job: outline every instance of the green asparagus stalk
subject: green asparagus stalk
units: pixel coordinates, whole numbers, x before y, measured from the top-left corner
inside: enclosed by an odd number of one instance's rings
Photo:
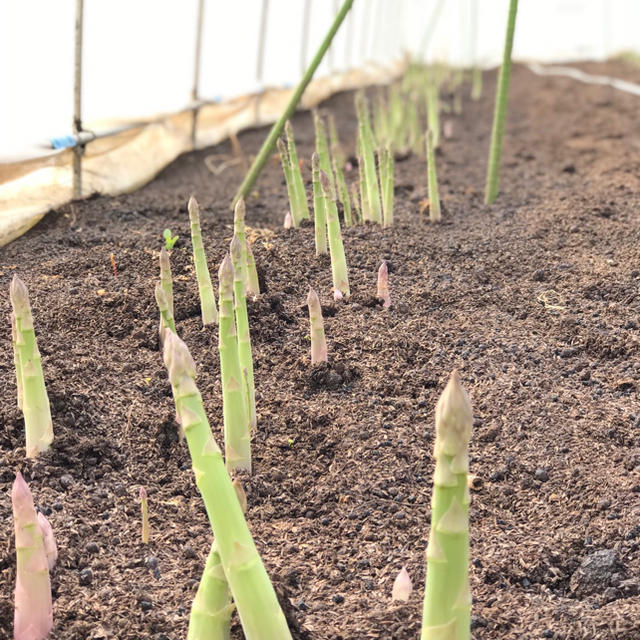
[[[246,301],[246,294],[242,272],[242,250],[244,243],[240,242],[238,236],[234,235],[230,247],[230,253],[232,261],[234,274],[233,287],[234,287],[235,313],[237,328],[239,361],[241,370],[245,372],[243,387],[246,387],[246,394],[248,410],[249,425],[252,432],[256,429],[256,412],[254,378],[252,351],[248,315]]]
[[[439,146],[440,121],[439,114],[440,107],[439,92],[439,86],[435,78],[431,78],[428,83],[427,88],[427,125],[429,130],[432,131],[434,149]]]
[[[288,120],[285,126],[285,132],[287,137],[289,158],[291,170],[291,177],[293,184],[296,203],[297,214],[299,219],[310,219],[310,215],[306,196],[306,192],[299,162],[291,123]]]
[[[204,409],[201,396],[195,383],[195,365],[185,344],[176,336],[167,331],[164,348],[164,359],[174,393],[175,404],[185,430],[197,485],[203,499],[216,542],[218,554],[247,640],[291,640],[291,635],[274,590],[263,565],[248,527],[235,490],[224,464],[221,452],[213,436]],[[228,255],[223,263],[221,282],[224,289],[225,310],[221,309],[221,324],[227,324],[224,314],[233,319],[232,310],[228,302],[231,296],[233,269]]]
[[[225,455],[228,470],[242,469],[251,472],[251,456],[249,422],[244,390],[242,371],[240,363],[234,309],[233,293],[234,285],[234,271],[231,259],[228,254],[224,259],[219,270],[219,347],[223,402],[223,416],[225,440]]]
[[[300,223],[300,213],[297,204],[297,198],[290,160],[285,144],[280,137],[277,141],[277,147],[279,152],[287,189],[290,206],[290,210],[292,215],[293,226],[298,227]]]
[[[375,161],[373,135],[370,121],[368,104],[363,93],[356,94],[356,105],[359,127],[359,135],[364,166],[364,173],[366,176],[366,185],[368,217],[372,222],[382,223],[382,216],[379,189]]]
[[[20,380],[18,384],[18,398],[21,403],[25,426],[27,457],[34,457],[39,453],[47,450],[54,439],[49,401],[44,380],[40,353],[37,345],[27,288],[20,278],[14,276],[10,286],[10,296],[13,312],[13,322],[15,326],[15,342],[14,362],[17,352],[18,366],[15,373]],[[20,389],[22,389],[22,398],[20,401]]]
[[[323,119],[316,110],[313,114],[314,119],[316,151],[318,156],[319,169],[325,172],[329,178],[330,184],[330,192],[335,198],[335,190],[331,165],[331,160],[327,137],[326,127]]]
[[[427,130],[427,158],[428,180],[429,208],[431,222],[441,222],[441,210],[438,189],[435,156],[432,130]]]
[[[159,262],[160,264],[160,282],[167,299],[171,314],[171,316],[174,316],[174,303],[173,296],[172,275],[169,255],[165,248],[163,247],[160,252]]]
[[[17,399],[18,409],[23,410],[23,393],[22,376],[18,343],[18,336],[17,325],[15,315],[12,310],[10,314],[10,318],[12,330],[12,342],[14,358],[14,365],[16,373]]]
[[[191,196],[188,203],[188,209],[190,221],[191,232],[194,260],[201,304],[202,321],[204,326],[218,322],[218,312],[216,307],[214,294],[202,239],[200,224],[200,208],[195,198]]]
[[[508,17],[502,65],[500,69],[498,80],[493,124],[488,166],[485,194],[485,204],[492,204],[498,195],[499,187],[499,173],[509,88],[511,71],[511,57],[514,35],[518,0],[510,0]]]
[[[380,182],[382,193],[383,216],[384,226],[388,227],[393,225],[394,215],[393,217],[394,197],[394,157],[389,147],[384,147],[379,154],[379,166]]]
[[[335,175],[336,181],[337,195],[339,200],[342,205],[345,223],[346,226],[353,226],[352,209],[348,189],[344,174],[343,168],[345,164],[345,158],[338,138],[337,131],[333,114],[329,115],[329,136],[331,148],[332,167]]]
[[[245,177],[234,199],[234,204],[240,196],[246,197],[251,190],[272,152],[276,139],[280,136],[286,121],[290,119],[301,97],[312,78],[324,55],[328,49],[336,33],[353,4],[353,0],[345,0],[315,55],[296,88],[279,120],[274,124],[267,138],[263,144],[248,173]]]
[[[313,191],[314,213],[314,226],[315,238],[316,256],[327,254],[327,240],[326,217],[326,199],[321,186],[320,181],[319,157],[317,151],[312,154],[312,177]]]
[[[255,300],[260,293],[259,280],[254,255],[252,251],[250,242],[247,240],[245,244],[247,256],[247,294]]]
[[[328,353],[324,329],[322,310],[318,296],[314,289],[310,288],[307,299],[310,322],[311,346],[311,363],[314,365],[328,360]]]
[[[240,262],[241,276],[245,286],[245,291],[248,295],[249,290],[248,279],[248,255],[245,225],[246,213],[246,208],[244,199],[240,198],[237,202],[234,209],[234,236],[237,237],[241,247],[241,257]]]
[[[331,186],[327,174],[321,169],[319,173],[321,186],[325,198],[328,234],[334,292],[334,297],[336,300],[350,296],[350,292],[348,278],[348,273],[336,202],[334,197],[330,192]]]
[[[353,217],[354,223],[362,222],[362,214],[359,203],[360,198],[359,197],[358,184],[352,182],[351,189],[351,196],[353,204]]]
[[[215,539],[212,544],[195,598],[192,604],[188,631],[187,640],[229,640],[230,636],[231,616],[235,607],[230,601],[228,585]]]
[[[173,333],[177,333],[172,311],[168,302],[166,293],[162,286],[161,282],[156,282],[155,295],[160,315],[159,336],[162,344],[166,328],[169,328]]]
[[[461,385],[458,373],[454,371],[436,407],[436,434],[434,450],[435,465],[430,536],[427,551],[427,569],[421,640],[468,640],[470,636],[470,618],[471,602],[468,571],[469,559],[469,512],[470,497],[467,482],[469,463],[468,450],[472,424],[472,408],[468,397]]]
[[[359,197],[361,208],[361,214],[362,222],[371,221],[370,210],[368,203],[368,197],[367,176],[364,167],[364,162],[362,154],[362,146],[359,138],[358,146],[359,150],[358,160],[359,180],[358,182],[359,186]]]

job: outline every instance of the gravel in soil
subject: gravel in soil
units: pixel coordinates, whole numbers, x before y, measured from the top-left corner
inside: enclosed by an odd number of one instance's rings
[[[539,77],[517,65],[513,73],[499,199],[491,208],[482,202],[496,76],[489,73],[481,101],[464,100],[463,115],[450,117],[453,137],[444,141],[438,157],[441,196],[447,209],[442,225],[432,226],[419,212],[427,191],[424,159],[411,155],[396,164],[396,224],[391,230],[368,225],[343,230],[353,295],[347,302],[332,302],[329,260],[314,258],[312,229],[283,230],[286,193],[279,165],[270,162],[246,206],[265,293],[249,306],[257,389],[258,429],[253,442],[255,475],[244,479],[251,530],[289,616],[295,637],[313,640],[411,639],[419,635],[430,507],[434,406],[452,368],[458,368],[473,401],[471,544],[472,550],[473,635],[478,640],[513,640],[527,638],[627,640],[640,639],[640,331],[640,168],[638,98],[610,89],[556,77]],[[170,388],[158,349],[157,314],[153,292],[163,228],[181,236],[172,254],[177,325],[199,368],[198,381],[215,434],[222,442],[219,370],[215,330],[202,328],[191,256],[186,201],[193,192],[201,202],[204,241],[213,274],[229,245],[232,218],[228,205],[243,175],[234,164],[215,177],[206,167],[229,161],[232,147],[228,143],[184,156],[138,192],[113,198],[96,197],[53,211],[23,238],[0,250],[0,285],[5,292],[15,272],[29,287],[56,435],[51,451],[35,460],[24,460],[23,420],[16,406],[7,294],[0,298],[0,316],[7,318],[0,367],[0,483],[0,638],[11,638],[15,565],[9,491],[16,470],[21,469],[57,536],[60,556],[52,576],[56,640],[185,638],[189,612],[212,536],[195,485],[186,446],[178,440]],[[306,296],[310,284],[321,293],[331,363],[326,368],[311,369]],[[322,106],[335,114],[344,143],[353,145],[356,125],[351,94],[341,94]],[[307,181],[313,134],[310,114],[300,113],[293,120]],[[392,308],[373,304],[377,269],[383,259],[389,261]],[[392,580],[405,565],[416,587],[408,603],[390,603]],[[147,487],[152,531],[149,546],[140,543],[139,485]],[[640,72],[619,62],[584,67],[631,80]],[[238,136],[246,154],[255,154],[266,132],[258,129]],[[236,621],[233,638],[243,637]]]

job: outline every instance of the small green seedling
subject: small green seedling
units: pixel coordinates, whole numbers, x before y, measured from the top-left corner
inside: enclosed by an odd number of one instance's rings
[[[165,241],[165,248],[167,251],[171,251],[179,238],[179,236],[172,236],[172,231],[167,227],[163,232],[163,237]]]

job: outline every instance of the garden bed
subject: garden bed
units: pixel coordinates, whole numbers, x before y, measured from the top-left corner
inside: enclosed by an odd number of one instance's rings
[[[631,640],[640,638],[640,264],[640,101],[634,96],[557,77],[539,77],[517,65],[513,74],[499,199],[493,207],[483,206],[483,190],[496,74],[486,74],[483,98],[476,103],[465,97],[463,115],[453,117],[453,139],[444,140],[437,160],[444,222],[436,227],[419,211],[426,196],[426,161],[413,155],[396,161],[396,224],[391,230],[368,225],[343,230],[353,296],[348,302],[332,303],[329,259],[315,259],[312,229],[283,230],[286,194],[280,165],[270,162],[246,206],[265,291],[249,308],[257,391],[258,431],[253,441],[254,475],[245,480],[250,525],[268,571],[287,607],[295,637],[313,640],[413,639],[419,636],[430,505],[434,406],[451,370],[457,367],[473,401],[471,540],[474,637],[478,640],[537,638]],[[177,326],[198,364],[198,382],[215,434],[222,443],[217,331],[202,330],[185,203],[192,192],[201,202],[203,237],[212,270],[220,263],[232,235],[229,205],[243,173],[233,162],[216,177],[208,170],[231,160],[231,146],[226,144],[181,158],[144,189],[118,198],[98,197],[52,212],[25,236],[0,250],[0,285],[6,293],[15,272],[29,287],[54,423],[54,446],[35,461],[25,461],[23,419],[16,405],[7,294],[0,297],[0,316],[6,319],[0,370],[0,476],[4,496],[0,504],[0,638],[11,638],[15,565],[9,489],[16,470],[22,469],[38,504],[49,516],[61,554],[53,575],[55,640],[177,640],[185,637],[190,606],[212,538],[185,444],[178,441],[172,395],[157,343],[158,314],[153,292],[164,227],[181,236],[172,255]],[[320,291],[332,371],[311,373],[306,298],[309,284]],[[335,114],[343,143],[352,148],[356,129],[352,95],[342,93],[323,105]],[[310,114],[298,114],[293,122],[306,179],[314,136]],[[374,301],[377,267],[388,259],[393,307],[386,311]],[[415,582],[408,604],[390,603],[392,581],[404,564]],[[150,545],[140,543],[139,485],[147,487],[152,528]],[[584,68],[637,80],[640,72],[620,62]],[[256,153],[266,133],[260,129],[239,136],[246,154]]]

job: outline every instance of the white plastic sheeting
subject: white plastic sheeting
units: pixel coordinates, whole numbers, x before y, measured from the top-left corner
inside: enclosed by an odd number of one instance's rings
[[[178,111],[188,105],[193,81],[197,0],[85,0],[82,120],[88,128]],[[8,0],[0,4],[0,161],[39,154],[51,138],[71,134],[73,83],[74,0]],[[318,72],[319,76],[360,66],[366,61],[389,62],[403,50],[456,64],[472,64],[475,58],[486,67],[499,62],[508,0],[355,0],[353,9]],[[262,83],[257,77],[258,37],[263,0],[238,0],[223,3],[205,0],[199,96],[208,99],[224,99],[258,90],[264,86],[290,86],[300,77],[302,52],[306,48],[306,60],[314,52],[327,29],[338,4],[333,0],[310,0],[309,38],[303,46],[303,14],[308,0],[269,0]],[[614,52],[638,47],[637,26],[640,22],[640,3],[635,0],[520,0],[514,51],[514,59],[543,62],[605,57]],[[442,9],[430,43],[422,41],[433,13],[442,2]]]

